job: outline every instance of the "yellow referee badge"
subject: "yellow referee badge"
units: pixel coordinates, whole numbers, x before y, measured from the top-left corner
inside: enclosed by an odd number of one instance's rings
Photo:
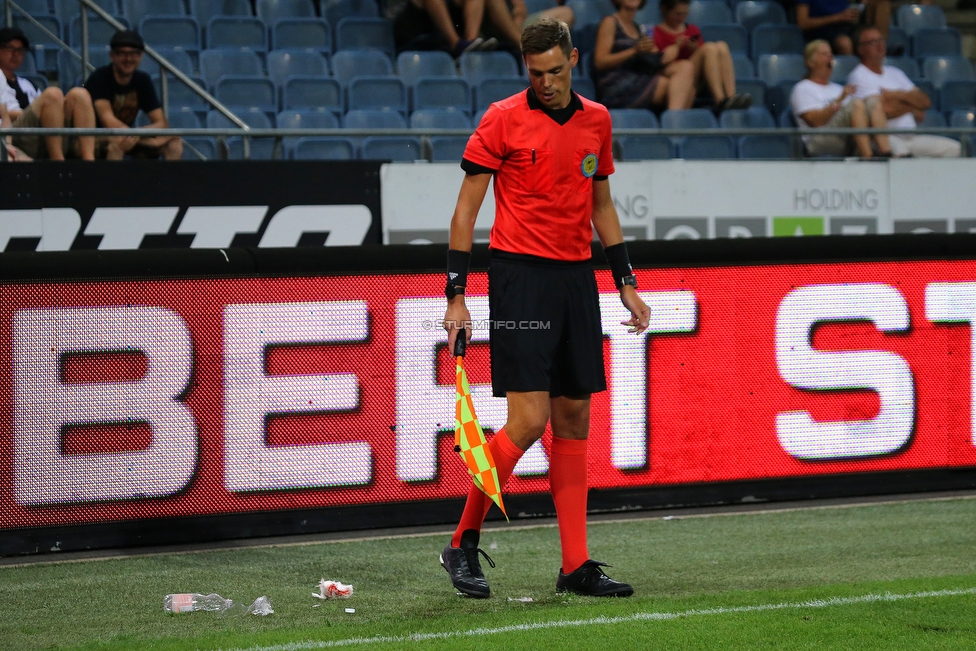
[[[598,159],[596,155],[592,153],[590,153],[583,158],[581,166],[581,170],[583,175],[588,178],[593,177],[598,167]]]

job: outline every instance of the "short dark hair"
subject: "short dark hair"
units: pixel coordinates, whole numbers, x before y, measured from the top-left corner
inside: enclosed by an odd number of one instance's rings
[[[520,45],[523,56],[530,54],[540,54],[558,46],[569,59],[573,49],[573,45],[569,27],[565,22],[551,18],[543,18],[537,22],[526,27],[523,31]]]
[[[681,4],[690,4],[690,0],[660,0],[659,4],[660,12],[662,16],[666,13],[672,10],[677,6]]]
[[[20,40],[23,44],[24,48],[29,48],[30,46],[29,42],[23,31],[21,29],[14,27],[5,27],[0,29],[0,45],[5,45],[10,42],[16,40]]]

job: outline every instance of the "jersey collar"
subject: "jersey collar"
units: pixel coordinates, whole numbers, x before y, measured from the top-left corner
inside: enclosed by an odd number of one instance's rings
[[[528,106],[532,110],[540,110],[555,121],[561,126],[566,124],[576,112],[584,110],[584,106],[576,92],[571,90],[571,99],[568,105],[561,109],[552,110],[546,109],[536,95],[530,86],[526,92]]]

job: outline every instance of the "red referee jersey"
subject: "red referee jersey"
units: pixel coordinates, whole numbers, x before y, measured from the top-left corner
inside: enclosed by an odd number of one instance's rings
[[[607,177],[613,172],[611,119],[606,107],[573,94],[571,117],[562,124],[543,108],[530,87],[525,91],[491,105],[468,142],[464,155],[465,161],[493,171],[496,214],[490,238],[490,248],[558,260],[579,261],[591,258],[593,191],[593,177]]]

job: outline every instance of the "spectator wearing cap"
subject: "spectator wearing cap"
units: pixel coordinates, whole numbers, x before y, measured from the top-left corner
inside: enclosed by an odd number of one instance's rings
[[[0,70],[4,76],[7,88],[2,97],[13,128],[64,128],[95,128],[94,108],[88,92],[82,88],[73,88],[65,94],[59,88],[51,87],[40,91],[28,80],[15,74],[22,64],[29,45],[28,39],[19,28],[0,28]],[[88,160],[94,160],[94,136],[77,137],[13,135],[12,143],[29,157],[35,159],[63,160],[67,157],[78,157]]]
[[[145,49],[144,40],[135,31],[123,30],[115,33],[110,42],[110,64],[99,68],[92,72],[84,85],[92,96],[98,127],[126,129],[134,127],[136,118],[140,110],[146,113],[150,121],[146,128],[169,128],[168,123],[149,74],[138,69]],[[128,155],[138,158],[176,160],[182,159],[182,142],[179,136],[166,136],[144,137],[134,135],[99,138],[97,149],[98,157],[110,160],[120,160]]]

